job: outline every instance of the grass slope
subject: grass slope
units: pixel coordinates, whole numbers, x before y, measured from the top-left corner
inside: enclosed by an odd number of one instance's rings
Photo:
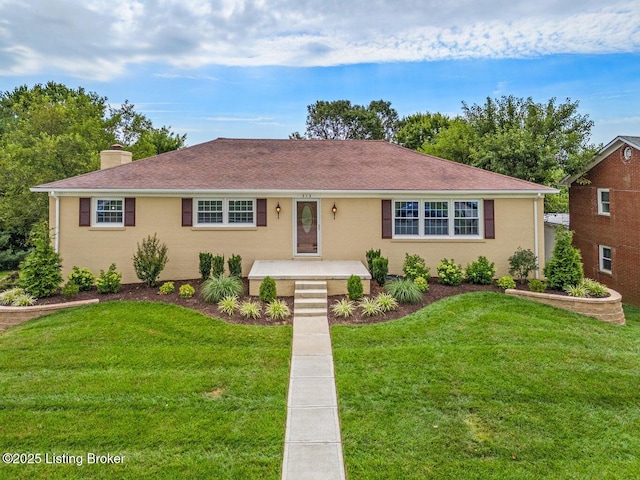
[[[283,451],[291,332],[290,327],[258,327],[230,325],[178,307],[162,304],[112,302],[55,314],[0,333],[0,443],[2,452],[35,453],[55,455],[82,455],[85,465],[0,465],[0,478],[194,478],[280,478]],[[86,464],[87,452],[125,456],[124,464],[107,466]]]
[[[541,479],[624,479],[637,477],[640,467],[640,310],[627,308],[628,327],[617,327],[538,304],[495,293],[474,293],[442,300],[405,319],[389,323],[357,327],[341,326],[332,327],[333,347],[346,468],[350,479],[452,479]]]

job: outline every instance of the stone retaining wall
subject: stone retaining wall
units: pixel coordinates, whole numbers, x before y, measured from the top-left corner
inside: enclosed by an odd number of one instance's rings
[[[39,305],[24,307],[0,306],[0,330],[10,327],[47,314],[55,312],[62,309],[98,303],[100,299],[87,300],[45,305]]]
[[[618,325],[625,325],[626,321],[622,307],[621,295],[614,290],[608,289],[610,296],[605,298],[581,298],[568,296],[512,289],[508,289],[504,292],[509,295],[516,296],[577,313],[597,319],[601,321]]]

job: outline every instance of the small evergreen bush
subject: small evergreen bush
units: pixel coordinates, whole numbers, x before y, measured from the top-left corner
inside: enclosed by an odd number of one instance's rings
[[[403,279],[397,279],[387,284],[385,288],[386,292],[393,296],[400,304],[412,304],[419,303],[423,297],[422,293],[414,281]]]
[[[282,300],[275,299],[269,303],[265,308],[265,312],[268,317],[273,320],[283,320],[289,317],[291,314],[289,306]]]
[[[547,279],[548,286],[553,289],[562,290],[569,286],[575,286],[579,285],[583,278],[583,269],[580,251],[572,245],[573,232],[561,227],[556,229],[556,242],[553,252],[552,257],[544,267],[544,274]]]
[[[159,289],[159,294],[162,295],[168,295],[174,293],[175,289],[175,287],[174,282],[164,282]]]
[[[88,268],[81,268],[74,266],[71,271],[68,275],[68,280],[79,287],[79,291],[88,291],[92,288],[95,281],[95,277]]]
[[[259,290],[259,297],[262,302],[267,303],[273,302],[277,296],[276,282],[272,277],[266,276],[261,283]]]
[[[48,297],[58,290],[63,280],[61,273],[61,259],[60,254],[56,253],[52,245],[48,227],[46,223],[40,223],[34,227],[31,235],[30,242],[34,248],[30,251],[20,265],[19,284],[26,292],[38,298]]]
[[[515,281],[512,277],[508,276],[501,276],[497,281],[497,286],[503,289],[503,290],[510,289],[515,289],[516,287],[516,283]]]
[[[380,258],[381,254],[381,250],[380,249],[376,250],[371,249],[366,252],[366,256],[368,267],[369,272],[373,277],[373,262],[375,258]]]
[[[456,264],[453,259],[444,258],[437,266],[437,270],[440,283],[445,285],[456,286],[460,285],[464,279],[465,273],[460,264]]]
[[[355,301],[359,300],[363,295],[363,288],[362,281],[360,277],[356,275],[351,275],[348,280],[347,284],[348,298]]]
[[[229,273],[230,276],[240,278],[242,277],[242,258],[240,255],[236,255],[232,254],[228,261]]]
[[[530,273],[538,268],[537,256],[530,249],[524,250],[519,246],[516,251],[508,260],[510,265],[509,274],[518,279],[520,283],[524,283]]]
[[[117,271],[115,263],[112,263],[109,268],[106,272],[101,269],[99,274],[95,281],[98,292],[102,294],[115,293],[119,292],[122,273]]]
[[[65,297],[70,298],[77,296],[79,293],[80,289],[78,285],[70,280],[63,286],[61,292]]]
[[[241,297],[244,292],[244,287],[242,281],[236,277],[219,276],[217,277],[213,277],[205,281],[202,286],[201,294],[204,300],[209,303],[217,303],[222,299],[228,296],[234,296]]]
[[[379,315],[383,313],[380,305],[376,301],[374,298],[364,297],[359,303],[359,307],[363,316],[374,316]]]
[[[372,276],[379,286],[384,286],[388,275],[388,259],[383,257],[378,257],[373,259],[373,272]]]
[[[179,287],[179,297],[184,299],[188,299],[193,297],[195,293],[195,288],[189,284],[185,284]]]
[[[332,307],[332,311],[336,317],[340,317],[344,318],[352,316],[355,309],[355,304],[351,301],[345,298],[340,300],[336,300]]]
[[[206,280],[211,276],[212,268],[213,254],[206,252],[199,252],[199,270],[201,277],[202,281]]]
[[[425,279],[429,278],[429,269],[430,268],[426,267],[425,260],[417,254],[411,255],[405,252],[405,259],[403,265],[403,271],[405,278],[413,281],[417,278],[421,277]]]
[[[212,257],[212,276],[215,277],[223,276],[225,267],[225,259],[223,255],[216,255]]]
[[[240,306],[239,310],[241,315],[247,318],[256,319],[261,317],[261,307],[259,303],[251,301],[244,301]]]
[[[428,292],[429,289],[429,285],[427,279],[423,277],[416,277],[413,282],[418,288],[421,292]]]
[[[484,256],[480,256],[477,260],[468,265],[466,271],[466,277],[469,282],[473,284],[490,285],[493,281],[496,272],[495,263],[490,261]]]
[[[142,245],[138,244],[136,253],[133,257],[133,263],[134,269],[138,278],[145,283],[147,287],[155,287],[159,276],[168,261],[167,250],[167,246],[159,241],[155,232],[153,237],[149,236],[142,241]]]
[[[227,296],[221,299],[218,303],[218,309],[222,312],[230,316],[234,314],[235,311],[239,309],[239,304],[238,297],[230,295],[232,296]]]
[[[529,290],[533,292],[541,293],[545,291],[546,289],[546,283],[538,279],[533,278],[535,279],[530,279],[528,284],[529,286]]]

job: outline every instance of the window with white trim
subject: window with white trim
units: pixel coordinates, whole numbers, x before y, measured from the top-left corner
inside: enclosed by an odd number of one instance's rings
[[[598,214],[610,216],[610,193],[609,189],[597,189],[598,207]]]
[[[255,226],[255,199],[197,199],[196,206],[194,214],[195,218],[195,225],[200,226]]]
[[[394,237],[413,237],[440,238],[444,237],[477,238],[481,236],[480,225],[480,200],[442,200],[395,200],[393,209],[394,217]]]
[[[120,198],[97,198],[94,202],[94,225],[99,226],[124,226],[124,199]]]
[[[599,245],[599,267],[600,271],[607,273],[612,273],[612,250],[610,246]]]

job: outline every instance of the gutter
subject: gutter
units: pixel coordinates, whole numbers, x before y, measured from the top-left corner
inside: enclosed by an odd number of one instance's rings
[[[60,222],[59,218],[60,214],[60,197],[56,195],[56,191],[52,191],[48,194],[55,199],[55,214],[54,237],[54,249],[56,253],[59,253],[59,232]]]
[[[534,253],[537,260],[538,258],[537,267],[535,273],[535,278],[539,279],[540,274],[539,269],[539,239],[538,216],[538,206],[539,198],[542,198],[542,196],[539,192],[538,197],[534,199]]]

